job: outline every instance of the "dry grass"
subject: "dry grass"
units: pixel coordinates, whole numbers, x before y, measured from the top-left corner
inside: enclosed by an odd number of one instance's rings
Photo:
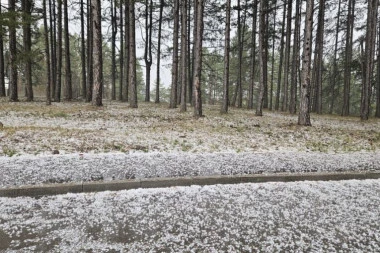
[[[231,108],[229,113],[225,115],[220,115],[218,106],[204,106],[204,112],[206,116],[197,120],[193,118],[191,109],[185,113],[181,113],[177,110],[168,109],[168,104],[139,103],[139,109],[131,109],[124,103],[109,101],[105,101],[103,107],[97,108],[85,103],[74,102],[70,103],[54,103],[50,106],[46,106],[43,102],[23,103],[11,103],[0,101],[0,120],[4,126],[0,131],[0,138],[1,144],[0,155],[10,156],[24,154],[46,154],[58,149],[62,153],[93,152],[128,152],[132,150],[147,152],[157,151],[162,152],[263,152],[286,151],[341,152],[378,151],[380,147],[380,119],[372,119],[367,122],[361,122],[358,118],[346,117],[312,115],[312,127],[304,127],[298,126],[296,116],[274,112],[265,112],[264,117],[256,117],[253,112],[248,110]]]

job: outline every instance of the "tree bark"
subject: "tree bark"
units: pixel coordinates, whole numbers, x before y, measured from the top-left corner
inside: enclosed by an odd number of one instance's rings
[[[252,29],[252,36],[251,57],[251,63],[250,76],[251,78],[248,91],[248,101],[247,108],[249,109],[253,109],[254,107],[253,103],[255,82],[256,64],[256,42],[257,16],[258,0],[254,0],[253,5]]]
[[[195,27],[196,31],[195,50],[194,73],[195,73],[193,82],[194,90],[194,118],[198,118],[203,116],[202,109],[201,85],[201,81],[202,59],[202,48],[203,34],[203,30],[204,22],[203,24],[204,6],[204,0],[197,0],[197,7],[196,12],[197,22],[197,26]]]
[[[310,81],[311,56],[312,40],[313,18],[314,4],[314,0],[309,0],[311,1],[307,1],[305,23],[305,30],[303,47],[302,64],[301,80],[300,101],[300,110],[298,118],[298,125],[311,126],[310,115]]]
[[[116,37],[117,33],[116,12],[116,2],[115,0],[111,0],[111,59],[111,65],[112,63],[111,70],[111,100],[116,100]],[[109,91],[107,91],[106,94],[107,95]]]
[[[65,53],[65,100],[70,101],[71,101],[73,97],[72,88],[72,78],[71,68],[70,47],[69,28],[68,21],[69,23],[68,16],[68,7],[67,0],[63,0],[64,16],[64,33]]]
[[[130,58],[129,45],[130,47],[129,36],[130,29],[129,24],[130,20],[129,7],[129,0],[125,0],[125,22],[124,26],[125,26],[124,50],[125,54],[124,67],[125,78],[124,79],[124,89],[123,100],[124,100],[128,102],[129,98],[129,60]]]
[[[260,9],[259,16],[260,14],[259,23],[259,54],[260,76],[260,83],[259,92],[256,109],[256,116],[263,116],[263,110],[264,90],[265,84],[267,81],[267,64],[266,60],[267,58],[265,54],[266,53],[265,44],[265,38],[267,29],[266,28],[267,2],[265,1],[261,1],[260,4]]]
[[[291,71],[291,90],[290,97],[289,112],[292,114],[296,114],[297,94],[297,90],[298,82],[296,82],[300,79],[297,79],[298,75],[300,62],[299,58],[300,46],[300,36],[301,16],[301,12],[300,8],[301,8],[300,0],[296,0],[296,5],[295,26],[293,44],[292,68]]]
[[[85,29],[84,24],[85,26],[84,14],[85,16],[84,9],[84,5],[83,1],[85,0],[80,0],[80,9],[81,29],[81,85],[82,91],[81,91],[83,99],[87,98],[86,97],[86,81],[87,83],[86,76],[86,54],[85,35]]]
[[[137,88],[136,69],[136,65],[137,61],[136,59],[135,28],[135,0],[130,0],[129,3],[129,21],[130,25],[129,32],[129,50],[130,54],[129,61],[129,89],[130,87],[129,94],[129,99],[130,107],[133,108],[138,108],[137,95]]]
[[[330,108],[329,113],[332,114],[334,109],[335,99],[336,99],[335,92],[336,83],[338,82],[338,67],[337,60],[338,46],[339,36],[340,26],[341,6],[341,0],[339,0],[338,5],[337,21],[335,35],[334,55],[333,62],[333,70],[331,80],[332,80],[331,83],[332,84],[331,89],[332,89],[331,93],[331,97]]]
[[[91,4],[93,33],[93,74],[94,78],[92,102],[93,106],[102,106],[102,102],[103,80],[103,68],[102,63],[103,65],[102,52],[102,43],[101,20],[101,0],[91,0]]]
[[[152,0],[148,1],[148,0],[145,1],[146,6],[145,13],[145,21],[146,19],[145,28],[146,34],[145,41],[145,50],[144,57],[146,69],[146,87],[145,98],[145,102],[150,102],[150,86],[151,80],[150,75],[152,63],[152,14],[153,10],[152,9],[153,4]]]
[[[277,110],[277,112],[280,108],[281,92],[282,72],[284,68],[283,63],[284,54],[285,36],[285,30],[286,12],[287,8],[286,7],[286,1],[284,1],[283,15],[282,20],[281,32],[280,51],[280,55],[278,71],[277,82],[276,98],[275,103],[275,110]]]
[[[312,80],[312,85],[314,94],[312,96],[313,101],[312,106],[312,111],[321,114],[322,112],[322,79],[323,57],[323,43],[324,37],[325,15],[325,0],[319,0],[318,23],[317,27],[317,31],[315,45],[314,60],[314,64]]]
[[[119,90],[119,98],[118,96],[119,101],[122,101],[123,99],[123,93],[124,73],[124,35],[123,20],[124,16],[123,11],[123,5],[120,1],[119,11],[120,15],[120,45],[119,54],[120,52],[119,59],[120,71]]]
[[[179,23],[179,0],[174,0],[174,7],[173,11],[174,21],[173,42],[173,55],[172,72],[172,76],[171,93],[170,104],[170,108],[176,108],[177,106],[177,100],[178,100],[177,96],[178,90],[177,92],[178,86],[178,45]]]
[[[226,14],[225,35],[225,41],[224,54],[223,85],[223,100],[221,109],[221,113],[227,113],[228,111],[229,89],[229,79],[230,57],[230,36],[231,4],[231,0],[226,0]]]
[[[272,38],[272,57],[271,76],[271,84],[269,94],[269,110],[273,111],[273,96],[274,82],[274,78],[275,54],[275,49],[276,35],[277,34],[273,33]],[[277,0],[275,2],[273,18],[273,30],[276,31],[277,5]],[[264,103],[265,105],[265,102]]]
[[[350,112],[350,106],[351,72],[352,53],[353,39],[354,14],[355,10],[355,0],[349,0],[348,5],[347,29],[346,34],[346,45],[345,52],[344,75],[344,84],[343,99],[342,116],[348,116]]]
[[[288,108],[288,93],[289,95],[288,89],[289,67],[290,57],[291,45],[290,47],[291,38],[291,34],[292,14],[292,8],[293,0],[288,0],[287,20],[286,31],[286,35],[285,56],[285,61],[284,72],[283,87],[282,107],[282,111],[286,111]]]
[[[19,101],[18,96],[18,89],[17,84],[18,80],[17,61],[17,51],[16,26],[17,26],[16,22],[17,22],[15,13],[16,9],[16,5],[15,0],[9,0],[8,3],[8,12],[11,14],[9,20],[9,63],[10,67],[9,72],[9,92],[10,94],[9,99],[11,102],[15,102]]]
[[[180,111],[184,113],[187,109],[187,0],[182,0],[181,17],[181,70],[181,106]]]
[[[94,38],[93,31],[93,25],[92,9],[91,0],[88,0],[87,5],[87,13],[88,11],[87,22],[88,26],[87,27],[87,64],[88,68],[87,75],[88,73],[87,80],[87,92],[86,99],[87,103],[92,101],[93,93],[93,83],[94,79],[93,74],[93,36]]]
[[[380,26],[378,23],[378,34],[377,51],[378,49],[377,56],[377,72],[376,89],[376,108],[375,117],[380,118]]]
[[[371,100],[371,96],[373,76],[373,72],[375,49],[377,24],[378,8],[378,0],[368,0],[367,28],[366,35],[365,44],[366,42],[365,51],[365,67],[364,78],[362,88],[360,115],[361,120],[368,120],[370,113]]]
[[[50,57],[49,44],[49,32],[47,18],[47,13],[46,0],[43,0],[43,12],[44,32],[44,37],[45,51],[46,71],[47,76],[46,85],[46,105],[51,105],[51,83],[50,85],[51,79]]]
[[[160,72],[161,44],[162,24],[163,14],[163,10],[165,2],[164,0],[160,0],[159,17],[158,37],[157,52],[157,59],[156,86],[155,103],[160,103]]]
[[[62,0],[58,0],[57,3],[57,75],[56,80],[57,80],[54,97],[55,95],[55,102],[60,102],[61,100],[62,80],[62,75],[63,57],[62,36]]]
[[[51,72],[50,77],[51,75],[51,80],[50,85],[51,83],[51,96],[54,97],[56,86],[56,76],[57,72],[56,57],[56,51],[55,30],[55,11],[53,8],[53,4],[51,3],[55,3],[55,1],[49,0],[48,2],[49,6],[50,26],[50,55],[51,59],[50,63]],[[28,0],[22,0],[25,1],[30,1]]]
[[[32,71],[31,48],[32,44],[31,39],[31,11],[32,5],[31,0],[22,0],[22,7],[24,15],[23,16],[23,43],[25,58],[24,73],[26,92],[27,101],[33,101],[33,97],[32,76]]]
[[[3,41],[4,32],[2,22],[0,22],[0,97],[4,97],[6,96],[5,83],[5,70],[4,53],[4,39]],[[2,8],[0,3],[0,15],[2,15]]]

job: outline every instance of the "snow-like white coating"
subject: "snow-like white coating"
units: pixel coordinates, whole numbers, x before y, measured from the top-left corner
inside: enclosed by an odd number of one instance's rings
[[[298,153],[280,153],[239,154],[233,153],[195,154],[187,153],[147,153],[115,154],[111,153],[105,154],[83,154],[38,156],[0,157],[0,181],[0,188],[25,185],[37,185],[51,183],[78,182],[87,181],[103,181],[165,177],[200,176],[229,175],[238,175],[289,172],[289,173],[320,172],[376,171],[380,171],[380,154],[367,152],[351,154]]]
[[[140,189],[127,191],[61,195],[36,199],[26,197],[14,198],[0,198],[0,251],[13,252],[207,252],[380,252],[380,180],[352,181],[337,182],[312,182],[278,183],[178,187],[163,189]]]

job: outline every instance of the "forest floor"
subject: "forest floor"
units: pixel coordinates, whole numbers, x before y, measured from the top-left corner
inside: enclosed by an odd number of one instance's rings
[[[230,108],[229,113],[223,116],[219,112],[219,106],[204,106],[204,117],[199,119],[193,119],[191,108],[187,113],[180,113],[178,109],[169,109],[167,104],[140,103],[138,109],[130,109],[125,102],[104,101],[104,107],[96,108],[84,103],[54,103],[50,107],[41,102],[27,103],[9,103],[0,101],[0,120],[3,124],[0,134],[1,145],[0,156],[39,155],[47,155],[57,151],[61,154],[118,152],[125,153],[133,152],[210,153],[224,152],[235,153],[296,152],[345,153],[362,152],[376,152],[380,150],[380,119],[371,119],[364,123],[357,117],[345,117],[313,114],[311,117],[312,127],[297,126],[297,116],[283,113],[265,111],[263,117],[256,117],[253,111],[242,109]]]
[[[126,103],[106,101],[103,107],[97,108],[80,102],[58,103],[46,107],[43,102],[25,103],[8,103],[0,100],[0,121],[4,125],[0,130],[0,188],[37,184],[124,179],[213,175],[230,175],[304,172],[309,173],[359,171],[380,171],[380,119],[374,119],[364,122],[355,117],[312,115],[312,127],[297,126],[297,116],[282,113],[265,111],[263,117],[256,117],[253,111],[231,108],[227,115],[220,115],[218,106],[204,106],[204,118],[194,119],[191,111],[184,113],[169,109],[167,104],[140,103],[138,109],[130,109]],[[25,197],[11,198],[0,198],[0,252],[94,252],[278,252],[333,251],[378,252],[380,248],[380,180],[349,181],[338,182],[314,182],[274,183],[176,187],[165,189],[139,189],[127,191],[73,194],[36,198]]]

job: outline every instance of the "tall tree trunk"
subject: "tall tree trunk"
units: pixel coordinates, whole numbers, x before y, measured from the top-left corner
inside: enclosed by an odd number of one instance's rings
[[[46,86],[46,105],[51,105],[51,89],[50,91],[51,86],[50,81],[51,83],[51,74],[50,69],[51,71],[50,64],[50,58],[49,39],[49,31],[47,19],[47,13],[46,0],[43,0],[43,12],[44,32],[44,37],[45,51],[46,71],[47,75]]]
[[[111,0],[111,51],[111,65],[112,63],[111,72],[111,100],[116,100],[116,37],[117,33],[116,10],[116,2],[115,0]],[[106,94],[107,95],[109,91],[107,91]]]
[[[349,0],[348,5],[347,29],[346,34],[346,46],[345,50],[344,77],[344,84],[343,99],[342,116],[348,116],[350,112],[350,106],[351,72],[352,53],[353,39],[353,33],[355,5],[355,0]]]
[[[248,101],[247,108],[249,109],[253,109],[254,107],[253,103],[254,93],[255,82],[256,64],[256,42],[257,16],[258,0],[254,0],[253,5],[252,29],[252,37],[251,56],[251,60],[250,58],[251,63],[250,76],[251,78],[248,91]]]
[[[87,86],[86,84],[87,91],[86,98],[86,102],[90,102],[92,101],[93,93],[93,83],[94,79],[93,74],[93,36],[94,38],[93,31],[93,25],[92,9],[91,0],[87,0],[87,13],[88,11],[87,22],[88,26],[87,27],[87,64],[88,68],[87,75],[88,73],[87,80]]]
[[[378,23],[378,32],[377,51],[377,72],[376,89],[376,108],[375,117],[380,118],[380,26]]]
[[[261,1],[260,4],[260,9],[259,16],[260,14],[259,23],[259,54],[260,76],[260,84],[258,97],[256,109],[256,116],[263,116],[263,110],[264,90],[265,84],[267,81],[267,64],[266,60],[267,58],[265,54],[266,53],[265,44],[266,30],[267,32],[266,25],[267,5],[267,1]]]
[[[338,81],[338,67],[337,60],[338,46],[339,36],[340,26],[341,6],[341,0],[339,0],[338,4],[337,21],[335,35],[334,55],[333,62],[333,70],[331,80],[331,89],[332,89],[331,93],[331,97],[330,108],[329,113],[332,114],[333,112],[336,97],[335,94],[335,90],[336,84]]]
[[[311,126],[310,115],[310,81],[311,56],[312,40],[313,18],[314,4],[314,0],[311,0],[307,2],[306,10],[304,42],[303,47],[301,80],[300,101],[300,109],[298,119],[298,125]]]
[[[275,110],[277,110],[277,112],[280,108],[281,92],[282,72],[284,68],[283,65],[284,50],[285,40],[285,30],[286,12],[287,8],[286,7],[286,0],[284,0],[284,4],[282,21],[281,30],[280,52],[279,66],[278,69],[277,84],[276,95],[275,106]]]
[[[153,4],[152,0],[148,1],[149,0],[146,0],[145,19],[146,20],[145,27],[146,34],[145,41],[145,48],[144,57],[146,68],[146,87],[145,98],[145,102],[150,102],[150,84],[151,80],[150,75],[152,63],[152,14],[153,10],[152,9]]]
[[[3,26],[1,21],[0,23],[0,97],[4,97],[6,96],[5,83],[5,70],[4,53],[4,40],[3,42],[4,31]],[[0,15],[2,15],[1,5],[0,3]]]
[[[130,0],[129,3],[130,3],[129,8],[129,16],[130,20],[129,21],[130,25],[129,32],[129,50],[130,54],[129,61],[129,88],[130,86],[129,95],[129,99],[130,107],[132,108],[136,108],[138,107],[137,96],[137,89],[136,68],[137,61],[136,58],[136,52],[135,25],[135,0]]]
[[[23,41],[24,53],[26,57],[25,61],[24,70],[24,74],[26,91],[27,101],[33,101],[33,97],[32,76],[32,71],[31,48],[32,44],[31,39],[31,11],[32,5],[31,0],[22,0],[22,7],[24,15],[23,16]]]
[[[299,70],[300,60],[299,56],[300,48],[300,38],[301,16],[301,12],[300,8],[301,8],[300,0],[296,0],[295,26],[293,44],[292,66],[291,73],[291,92],[289,108],[289,112],[292,114],[296,114],[297,94],[297,89],[298,79],[297,78]],[[323,1],[325,0],[320,0]]]
[[[373,76],[374,61],[375,49],[377,24],[378,10],[378,0],[368,0],[367,28],[366,34],[365,59],[365,72],[362,88],[361,104],[360,115],[361,120],[368,120],[370,113],[371,100],[371,96]]]
[[[194,118],[198,118],[203,116],[202,109],[201,85],[201,81],[202,59],[202,48],[203,34],[203,30],[204,22],[203,24],[204,6],[204,0],[197,0],[197,7],[196,12],[197,22],[197,26],[195,27],[196,31],[195,50],[194,73],[195,73],[193,82],[194,90]]]
[[[226,0],[226,14],[225,35],[225,41],[224,54],[223,85],[223,100],[222,104],[221,113],[227,113],[228,111],[229,89],[229,79],[230,57],[230,36],[231,4],[231,0]]]
[[[165,2],[164,0],[160,0],[159,17],[158,37],[157,52],[157,59],[156,86],[155,103],[160,103],[160,72],[161,44],[162,25],[163,15],[163,10]]]
[[[102,54],[102,43],[101,20],[101,0],[91,0],[92,21],[93,31],[93,74],[94,80],[93,89],[92,104],[96,106],[102,106],[102,101],[103,79],[103,70],[102,63],[103,65]]]
[[[178,90],[177,92],[178,86],[178,60],[179,62],[178,55],[178,48],[179,26],[179,0],[174,0],[174,7],[173,11],[174,21],[173,42],[173,54],[172,61],[173,59],[172,68],[172,76],[171,93],[170,104],[170,108],[176,108],[177,106],[177,100],[178,100],[177,96]]]
[[[322,111],[322,75],[323,55],[323,51],[324,29],[324,22],[325,4],[325,0],[320,0],[319,3],[318,22],[317,27],[315,47],[314,58],[313,70],[312,75],[312,88],[311,93],[312,91],[311,98],[312,112],[315,112],[321,115]]]
[[[286,35],[285,56],[284,76],[283,83],[283,87],[282,107],[282,111],[286,111],[288,108],[288,93],[289,95],[288,89],[289,69],[290,57],[290,53],[291,49],[290,45],[291,39],[291,34],[292,14],[292,8],[293,0],[288,0],[287,20]]]
[[[191,6],[191,2],[192,1],[188,0],[188,4],[187,25],[187,56],[188,54],[187,60],[188,72],[187,70],[188,82],[188,100],[191,106],[194,106],[193,99],[193,64],[191,55],[190,55],[192,51],[191,50]]]
[[[16,31],[16,25],[17,27],[16,20],[17,22],[15,13],[16,9],[16,5],[15,0],[8,0],[8,12],[11,13],[9,20],[9,63],[10,67],[9,72],[9,89],[10,95],[9,99],[11,102],[15,102],[19,101],[18,96],[18,89],[17,84],[18,80],[17,63],[17,51],[16,44],[17,46]]]
[[[55,3],[55,1],[49,0],[48,3],[49,3],[50,29],[50,55],[51,59],[50,63],[51,73],[51,83],[50,81],[51,87],[51,96],[54,97],[56,85],[56,73],[57,75],[56,67],[57,69],[56,60],[57,62],[56,55],[56,51],[55,30],[55,9],[53,9],[53,3]],[[28,0],[22,0],[25,1],[30,1]]]
[[[69,23],[68,16],[68,7],[67,0],[63,0],[64,6],[63,4],[64,12],[64,33],[65,53],[65,100],[70,101],[71,101],[73,97],[72,90],[72,76],[71,69],[70,48],[69,28],[68,21]]]
[[[180,111],[184,113],[187,109],[187,0],[182,0],[181,17],[181,70],[181,106]]]
[[[54,97],[55,95],[55,102],[60,102],[61,100],[62,80],[62,75],[63,57],[62,36],[62,0],[58,0],[57,3],[57,20],[58,18],[57,25],[57,46],[56,51],[57,49],[57,75],[56,80],[57,80]]]
[[[245,20],[246,11],[244,11],[243,18],[243,22],[242,22],[240,17],[241,7],[240,0],[238,0],[238,51],[238,67],[237,88],[236,90],[237,94],[237,106],[238,108],[242,108],[242,93],[243,95],[242,86],[242,79],[243,59],[243,48]],[[242,26],[241,22],[243,24],[243,28]]]
[[[269,98],[269,110],[273,110],[273,97],[274,81],[274,77],[275,53],[275,47],[276,37],[275,33],[273,33],[272,38],[272,57],[271,76],[271,82]],[[276,31],[276,27],[277,9],[277,0],[275,2],[273,18],[273,30]]]
[[[86,81],[87,83],[86,76],[86,51],[85,32],[85,23],[84,14],[85,16],[84,9],[84,0],[80,0],[80,9],[81,29],[81,85],[82,90],[81,91],[83,99],[87,98],[86,97]]]
[[[123,99],[123,93],[124,73],[124,37],[123,20],[124,16],[123,11],[123,5],[121,1],[119,4],[120,21],[119,26],[120,24],[120,40],[119,59],[120,71],[119,90],[119,101],[122,101]]]
[[[125,24],[124,22],[125,30],[125,35],[124,42],[125,40],[124,47],[125,56],[124,63],[124,71],[125,75],[124,82],[124,89],[123,100],[127,101],[128,103],[129,97],[129,62],[130,56],[129,47],[130,49],[129,35],[130,29],[129,24],[130,20],[129,7],[129,0],[125,0]]]

